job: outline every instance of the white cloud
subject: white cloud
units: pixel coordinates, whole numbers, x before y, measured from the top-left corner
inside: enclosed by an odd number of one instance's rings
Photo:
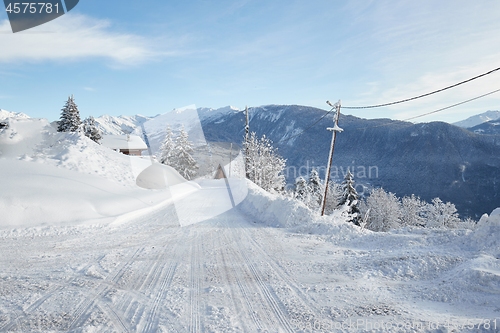
[[[9,33],[11,24],[6,20],[0,23],[0,44],[2,48],[0,55],[0,62],[9,63],[47,61],[81,60],[88,58],[102,58],[110,60],[115,64],[126,65],[141,63],[155,57],[176,54],[172,52],[163,52],[155,48],[155,41],[138,35],[113,32],[110,22],[91,18],[87,16],[68,14],[55,20],[38,27],[18,33]]]

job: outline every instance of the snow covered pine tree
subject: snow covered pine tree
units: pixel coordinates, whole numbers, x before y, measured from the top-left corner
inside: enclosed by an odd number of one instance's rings
[[[298,200],[305,202],[308,196],[308,191],[307,184],[304,178],[300,176],[296,179],[295,186],[295,190],[294,197]]]
[[[349,213],[354,215],[352,222],[358,226],[361,218],[360,211],[358,207],[358,194],[354,186],[353,176],[349,169],[348,169],[347,173],[343,182],[341,185],[343,190],[343,194],[341,199],[338,205],[343,205],[347,204],[350,208]]]
[[[192,156],[193,150],[193,144],[189,141],[188,134],[184,129],[184,127],[182,127],[178,136],[175,141],[175,148],[174,153],[172,159],[172,165],[185,179],[189,180],[193,179],[197,172],[198,166],[196,162]]]
[[[323,194],[324,189],[319,176],[318,172],[314,169],[310,173],[308,183],[309,201],[308,206],[313,209],[319,208],[322,202]]]
[[[169,125],[168,127],[167,125],[165,138],[160,148],[160,157],[159,159],[160,163],[167,165],[171,165],[172,164],[175,151],[175,145],[173,137],[173,134],[171,129]]]
[[[79,129],[81,124],[81,120],[78,108],[74,101],[73,95],[70,95],[61,113],[60,120],[58,123],[58,132],[77,132]]]
[[[102,138],[101,131],[98,129],[93,116],[90,116],[84,120],[83,123],[83,129],[84,135],[91,139],[92,140],[97,143],[99,143]]]

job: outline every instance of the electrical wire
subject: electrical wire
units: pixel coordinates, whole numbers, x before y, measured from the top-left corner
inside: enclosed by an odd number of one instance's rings
[[[457,106],[462,105],[475,100],[491,95],[495,93],[500,92],[500,88],[491,92],[472,98],[468,100],[457,103],[446,107],[442,108],[429,112],[401,120],[401,121],[405,122],[422,117],[440,112],[450,109]],[[392,124],[392,122],[389,123],[380,125],[379,125],[361,128],[355,128],[358,130],[363,130],[380,127],[387,126]]]
[[[498,89],[496,90],[491,92],[465,101],[446,107],[430,112],[416,116],[409,118],[403,120],[403,121],[407,121],[411,120],[425,116],[443,111],[460,105],[479,99],[490,95],[496,93],[500,91],[500,89]]]
[[[406,99],[393,102],[375,105],[365,106],[353,106],[355,107],[347,106],[342,106],[342,108],[347,109],[366,109],[375,108],[393,105],[402,103],[414,100],[425,97],[444,91],[461,85],[472,81],[485,76],[491,74],[500,70],[500,66],[499,68],[494,69],[482,74],[466,80],[446,87],[441,89],[437,90],[421,95]]]
[[[328,111],[321,117],[316,121],[306,128],[304,129],[300,132],[299,133],[287,138],[284,138],[277,143],[279,144],[285,142],[287,142],[293,138],[297,137],[301,135],[308,130],[313,127],[317,124],[323,119],[336,108],[334,106],[332,109]]]
[[[464,84],[488,75],[498,71],[500,71],[500,67],[482,74],[438,90],[410,98],[393,102],[375,105],[367,106],[357,106],[353,107],[347,106],[341,106],[341,108],[348,109],[366,109],[375,108],[399,104],[429,96]],[[453,105],[447,107],[423,114],[416,116],[404,120],[402,121],[407,121],[422,117],[449,109],[475,100],[482,98],[500,91],[500,89],[488,93]],[[288,138],[284,138],[277,143],[279,144],[285,142],[287,142],[292,139],[301,135],[317,124],[336,108],[334,106],[332,109],[326,112],[323,116],[300,132]],[[379,126],[386,126],[387,124],[375,126],[367,128],[381,127]]]

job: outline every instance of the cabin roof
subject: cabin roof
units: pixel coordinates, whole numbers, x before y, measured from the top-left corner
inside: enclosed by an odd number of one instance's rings
[[[117,149],[140,150],[146,150],[148,145],[143,141],[141,137],[134,135],[103,135],[101,142],[103,146],[113,149]]]

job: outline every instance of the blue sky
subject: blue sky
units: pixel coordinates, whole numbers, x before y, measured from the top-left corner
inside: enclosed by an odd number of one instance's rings
[[[12,35],[5,11],[0,11],[0,108],[56,121],[68,95],[73,94],[83,116],[144,114],[154,115],[191,104],[215,108],[232,105],[240,108],[270,104],[297,104],[329,109],[325,102],[341,100],[344,106],[384,103],[428,92],[463,80],[500,66],[500,2],[496,0],[474,1],[399,1],[379,0],[375,1],[211,0],[113,1],[82,0],[70,13],[44,25]],[[500,72],[455,89],[414,102],[368,111],[344,110],[350,114],[367,118],[383,117],[404,119],[469,99],[500,88]],[[500,110],[500,92],[477,101],[420,120],[456,121],[487,110]]]

